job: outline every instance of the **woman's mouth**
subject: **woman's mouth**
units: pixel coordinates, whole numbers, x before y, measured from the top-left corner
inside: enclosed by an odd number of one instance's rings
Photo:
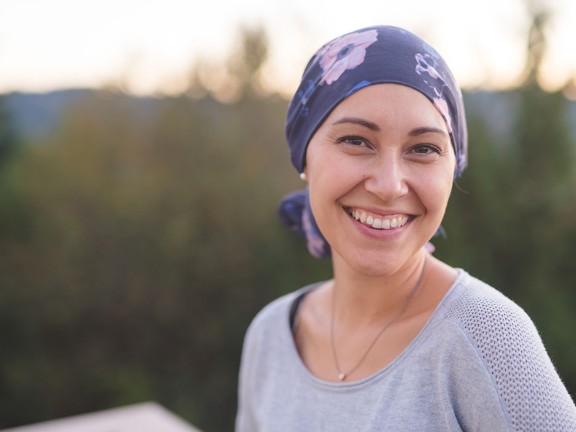
[[[370,214],[358,209],[353,209],[349,208],[348,212],[355,220],[365,225],[375,229],[387,230],[401,227],[407,223],[409,219],[408,215],[401,214],[388,216],[381,216]]]

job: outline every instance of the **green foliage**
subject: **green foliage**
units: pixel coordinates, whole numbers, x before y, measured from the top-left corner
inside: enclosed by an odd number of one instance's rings
[[[285,100],[243,101],[233,105],[222,105],[211,99],[168,98],[155,101],[150,112],[138,115],[127,96],[96,92],[68,113],[58,133],[48,141],[27,147],[1,179],[5,192],[0,199],[2,235],[0,273],[0,333],[5,354],[0,365],[0,397],[4,402],[0,412],[2,426],[22,424],[146,400],[157,400],[205,430],[230,430],[236,405],[237,370],[244,330],[258,309],[277,296],[327,274],[326,266],[317,267],[313,259],[306,256],[304,245],[279,225],[275,212],[281,196],[301,184],[288,162],[286,147],[281,144]]]

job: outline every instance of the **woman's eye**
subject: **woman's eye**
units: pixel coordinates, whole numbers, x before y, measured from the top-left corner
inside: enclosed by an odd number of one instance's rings
[[[414,153],[422,155],[435,154],[439,154],[442,152],[441,151],[437,146],[429,144],[420,144],[422,145],[418,145],[413,148]]]
[[[357,136],[347,136],[340,139],[339,142],[347,144],[358,147],[365,145],[366,145],[366,141],[362,138]]]

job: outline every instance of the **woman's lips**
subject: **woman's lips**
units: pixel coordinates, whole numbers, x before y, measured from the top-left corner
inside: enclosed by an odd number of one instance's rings
[[[370,213],[360,209],[350,208],[347,211],[355,220],[365,225],[375,229],[384,230],[388,230],[401,227],[409,221],[410,216],[405,214],[398,214],[383,216]]]

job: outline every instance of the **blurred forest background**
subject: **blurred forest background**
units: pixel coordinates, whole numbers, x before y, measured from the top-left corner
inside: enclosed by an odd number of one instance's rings
[[[264,30],[252,27],[241,30],[241,46],[223,66],[199,65],[191,74],[189,89],[181,95],[152,98],[129,96],[117,88],[76,91],[51,128],[33,134],[19,128],[11,104],[18,95],[2,95],[0,104],[0,427],[11,427],[144,401],[156,401],[205,431],[232,431],[236,406],[237,375],[243,335],[252,317],[263,305],[282,294],[330,275],[329,263],[310,258],[301,239],[281,226],[275,213],[282,195],[302,186],[290,163],[282,129],[287,101],[280,96],[263,93],[258,85],[260,68],[269,51]],[[454,191],[444,224],[448,237],[434,240],[437,256],[484,279],[523,306],[537,324],[550,354],[572,395],[576,395],[576,290],[576,252],[575,103],[566,97],[574,83],[555,93],[544,92],[538,84],[538,69],[546,48],[547,12],[538,11],[526,36],[527,62],[522,86],[498,93],[479,90],[465,91],[470,134],[470,165]],[[218,89],[208,86],[205,77],[225,71],[228,98],[223,102]]]

